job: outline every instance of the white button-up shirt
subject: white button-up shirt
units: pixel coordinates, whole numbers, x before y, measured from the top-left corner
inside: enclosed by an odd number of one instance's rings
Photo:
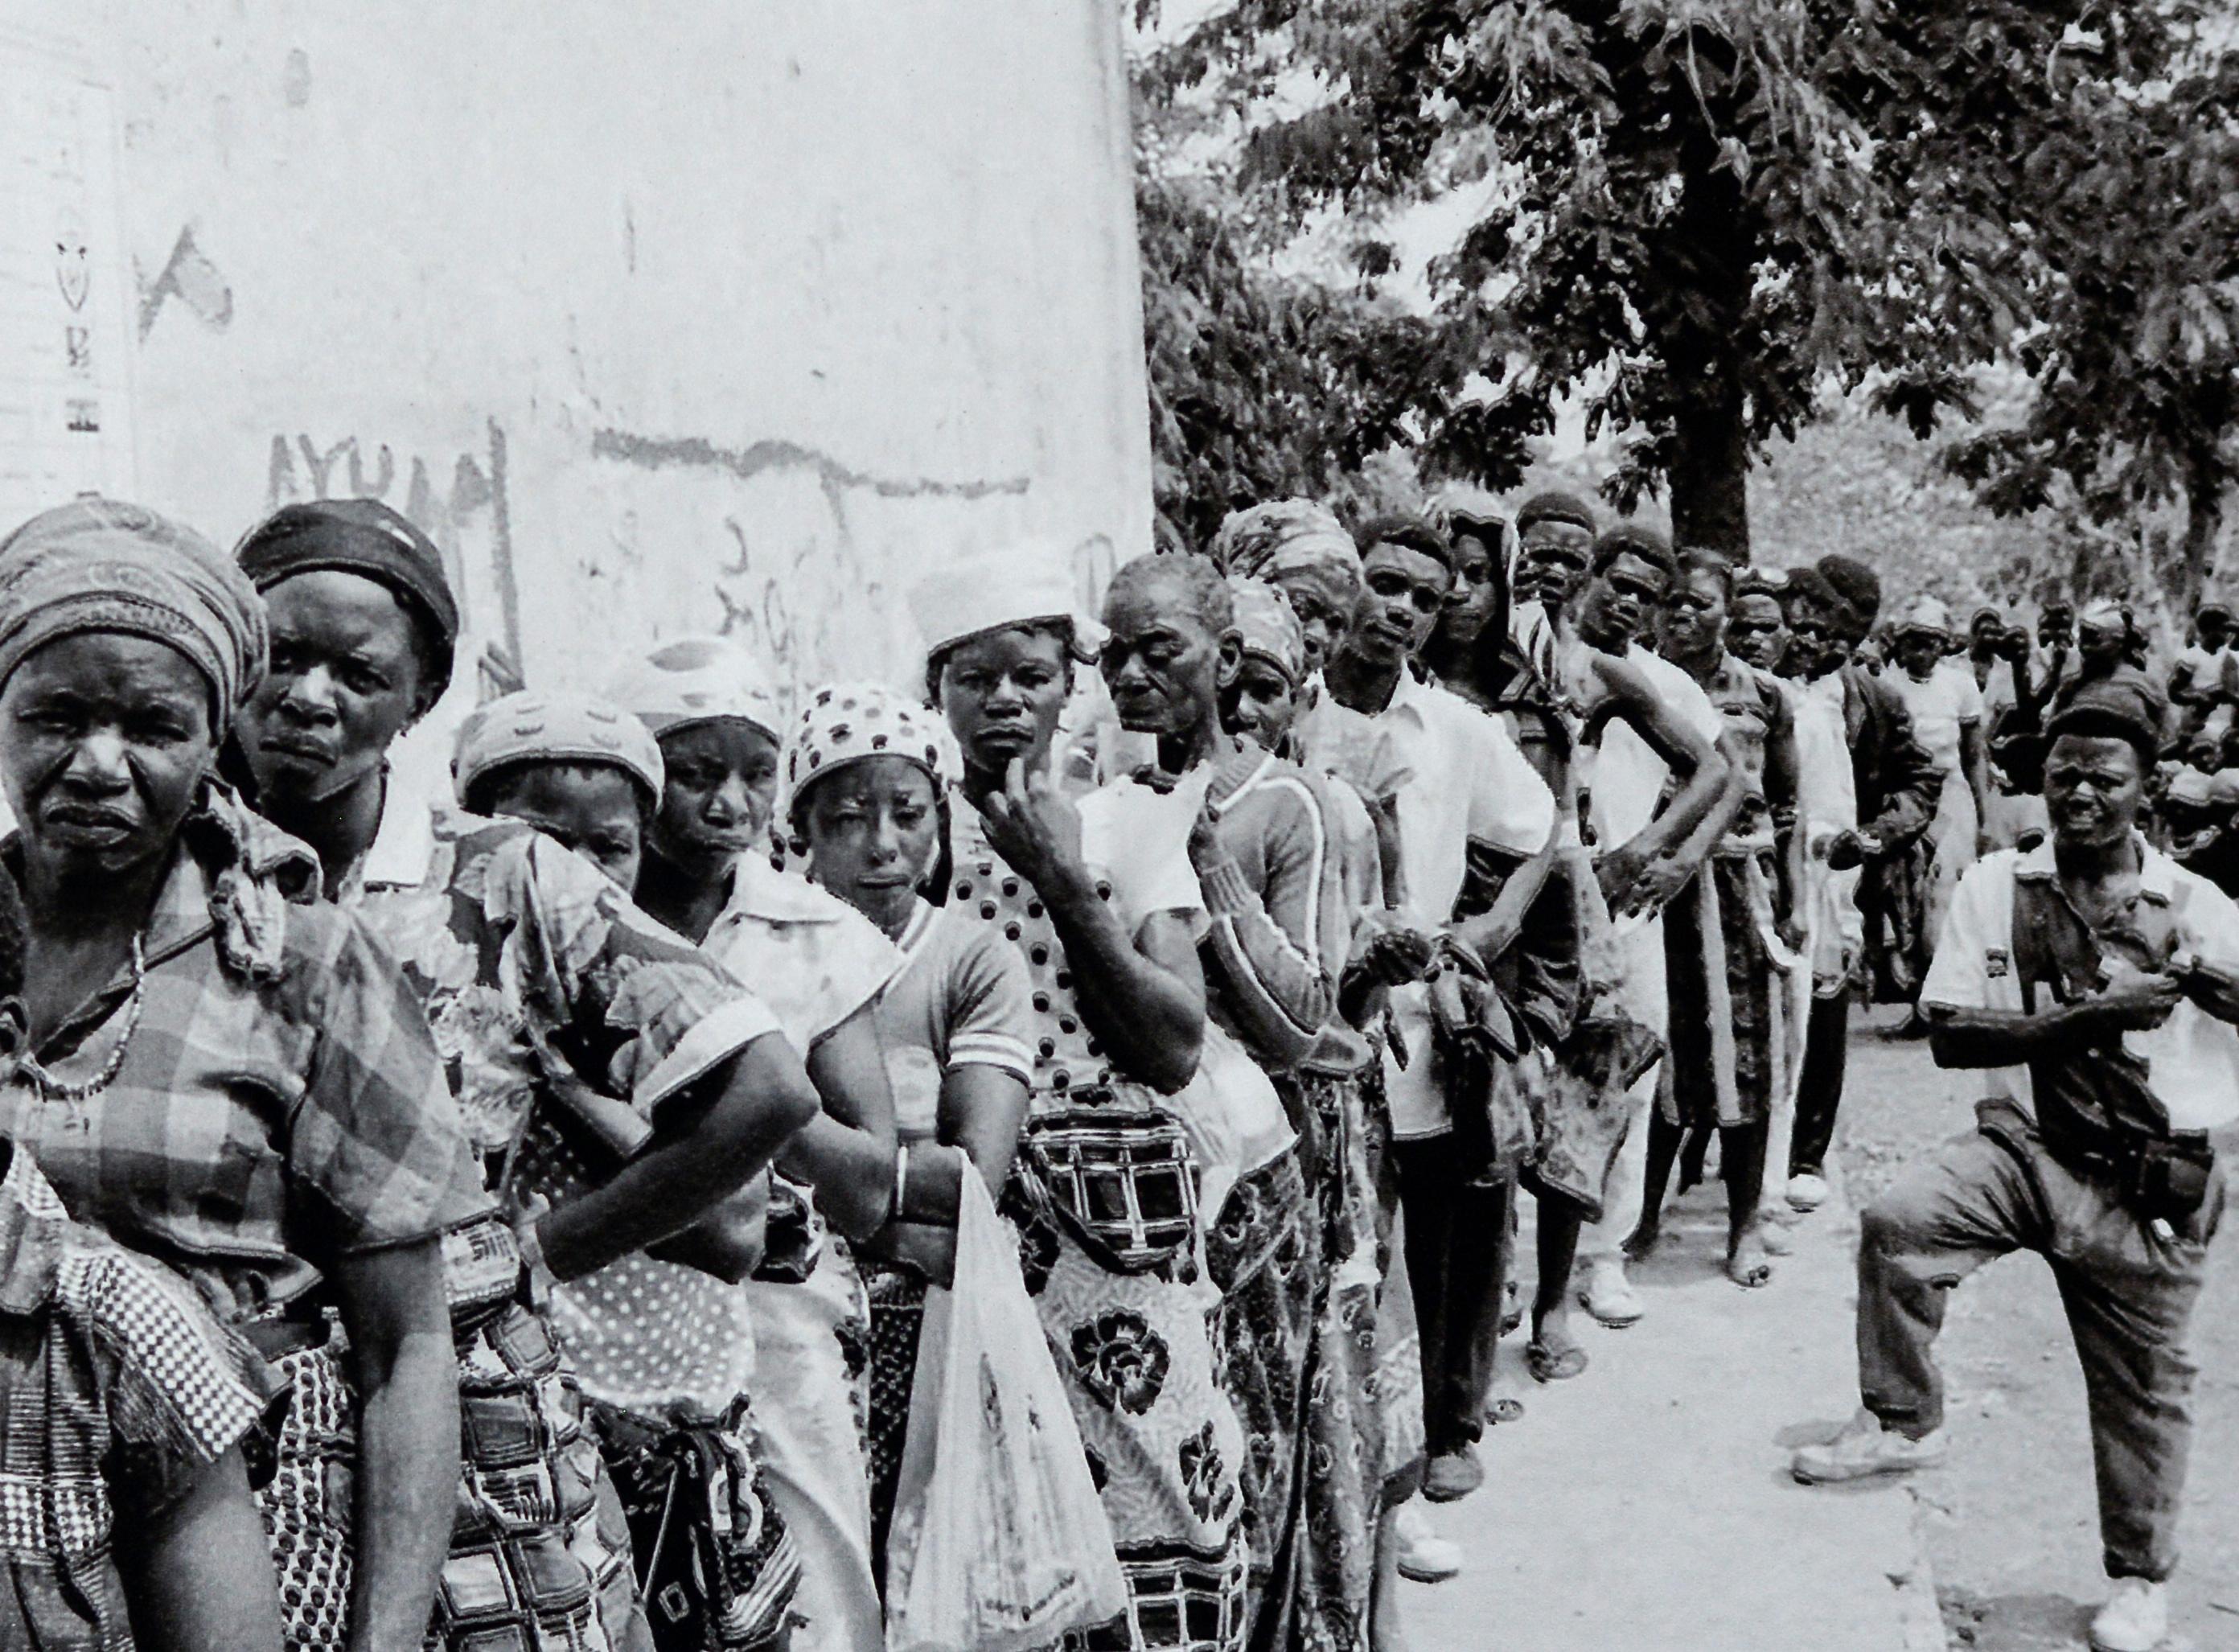
[[[2011,849],[1994,853],[1967,869],[1955,893],[1921,995],[1922,1005],[2021,1013],[2024,1008],[2013,942],[2016,876],[2056,875],[2053,845],[2049,840],[2027,852]],[[2159,1028],[2123,1033],[2123,1051],[2147,1064],[2147,1082],[2176,1131],[2212,1130],[2239,1118],[2239,1029],[2183,999]],[[2141,899],[2166,906],[2174,919],[2180,953],[2191,952],[2213,969],[2239,975],[2239,906],[2215,886],[2141,840]],[[2030,1071],[2023,1066],[1984,1071],[1985,1096],[2006,1098],[2033,1115],[2034,1098]],[[2048,1013],[2054,1006],[2041,995],[2039,1004]]]

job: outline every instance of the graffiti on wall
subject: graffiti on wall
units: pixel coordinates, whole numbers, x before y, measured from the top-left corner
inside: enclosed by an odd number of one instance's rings
[[[876,672],[894,664],[876,645],[895,602],[889,578],[906,583],[919,571],[894,532],[897,521],[931,524],[937,515],[894,514],[894,504],[917,502],[939,512],[1017,500],[1033,485],[1026,476],[956,479],[880,474],[854,467],[822,450],[779,437],[729,448],[700,437],[658,437],[604,428],[593,436],[593,456],[644,472],[675,472],[700,481],[691,494],[702,500],[720,534],[721,553],[705,589],[713,599],[707,622],[764,661],[782,687],[791,692],[840,670]]]
[[[435,462],[415,454],[402,466],[389,444],[367,444],[353,435],[324,444],[307,433],[272,435],[268,471],[267,508],[302,501],[346,498],[379,499],[399,510],[430,537],[444,555],[447,574],[459,599],[464,632],[502,651],[502,660],[486,662],[486,668],[518,680],[522,655],[520,601],[514,567],[508,497],[507,436],[502,425],[492,418],[486,422],[484,447]]]

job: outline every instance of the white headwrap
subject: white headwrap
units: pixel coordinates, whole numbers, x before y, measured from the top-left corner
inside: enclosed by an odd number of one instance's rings
[[[520,761],[604,762],[619,767],[645,786],[657,803],[665,789],[665,770],[657,742],[643,724],[612,704],[582,695],[522,691],[479,707],[461,726],[453,769],[457,793],[463,801],[482,777]]]
[[[785,744],[781,814],[788,818],[804,786],[821,776],[877,756],[894,756],[920,766],[939,788],[961,772],[961,763],[946,722],[936,713],[879,683],[853,683],[823,687],[813,692]]]
[[[692,636],[665,642],[623,669],[609,687],[605,698],[638,718],[656,738],[689,725],[728,718],[747,721],[774,740],[781,740],[783,719],[777,693],[754,659],[734,641],[717,636]]]
[[[928,654],[935,654],[986,633],[1038,621],[1066,621],[1080,631],[1071,551],[1056,540],[1026,540],[946,564],[914,586],[909,596],[911,611]]]

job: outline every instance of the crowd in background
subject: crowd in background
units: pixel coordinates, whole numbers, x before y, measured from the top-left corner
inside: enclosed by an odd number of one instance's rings
[[[2163,692],[2120,609],[2046,610],[2035,643],[1986,609],[1963,635],[1933,597],[1885,612],[1873,573],[1845,558],[1768,575],[1553,493],[1345,525],[1301,499],[1238,511],[1208,545],[1122,566],[1093,614],[1078,613],[1065,547],[1021,541],[942,565],[912,595],[922,674],[782,692],[767,662],[712,634],[608,660],[577,639],[574,692],[522,691],[481,705],[458,733],[452,795],[433,809],[392,789],[387,755],[449,684],[460,621],[437,547],[377,502],[287,506],[226,554],[155,512],[90,497],[36,517],[0,542],[0,775],[19,823],[0,883],[8,1271],[0,1308],[14,1645],[496,1649],[1368,1649],[1404,1645],[1393,1579],[1451,1577],[1460,1560],[1419,1516],[1498,1476],[1486,1430],[1529,1423],[1492,1378],[1506,1334],[1541,1383],[1587,1371],[1574,1312],[1622,1328],[1648,1311],[1627,1265],[1658,1245],[1666,1198],[1715,1171],[1725,1189],[1727,1277],[1756,1291],[1823,1202],[1855,998],[1938,999],[1934,944],[1977,855],[2044,845],[2048,762],[2078,730],[2169,745],[2155,835],[2219,885],[2235,868],[2231,616],[2210,605]],[[2167,1576],[2159,1525],[2137,1575]]]

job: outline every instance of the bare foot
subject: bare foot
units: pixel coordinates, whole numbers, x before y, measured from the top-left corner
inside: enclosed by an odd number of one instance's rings
[[[1730,1251],[1726,1264],[1727,1276],[1737,1284],[1746,1289],[1757,1289],[1769,1283],[1773,1271],[1761,1237],[1752,1227],[1737,1239]]]
[[[1623,1251],[1627,1260],[1638,1262],[1651,1256],[1660,1241],[1660,1223],[1656,1219],[1644,1217],[1630,1237],[1623,1243]]]

